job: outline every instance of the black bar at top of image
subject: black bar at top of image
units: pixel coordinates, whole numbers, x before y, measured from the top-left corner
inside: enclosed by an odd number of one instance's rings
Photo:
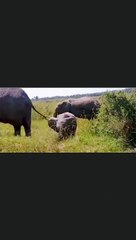
[[[80,77],[80,81],[78,78],[59,78],[59,75],[55,77],[45,77],[47,76],[41,77],[36,77],[33,79],[29,78],[29,76],[27,76],[23,78],[20,76],[19,75],[18,79],[12,77],[12,76],[7,79],[3,78],[1,78],[0,85],[0,87],[31,87],[29,88],[38,87],[52,87],[57,88],[61,87],[66,88],[73,87],[78,88],[78,87],[82,88],[89,87],[95,87],[102,88],[100,87],[111,88],[109,87],[114,88],[119,87],[126,88],[135,87],[135,82],[134,80],[129,78],[124,80],[123,80],[119,78],[114,79],[111,77],[107,78],[101,77],[99,79],[91,78],[92,77],[88,78]]]

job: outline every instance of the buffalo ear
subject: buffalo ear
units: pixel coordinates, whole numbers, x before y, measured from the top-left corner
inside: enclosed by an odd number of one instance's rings
[[[68,103],[69,102],[65,101],[62,103],[62,106],[66,106]]]
[[[65,101],[63,106],[66,107],[66,108],[69,113],[71,104],[69,101]]]

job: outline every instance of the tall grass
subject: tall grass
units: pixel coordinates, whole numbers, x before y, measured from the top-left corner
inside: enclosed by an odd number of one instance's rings
[[[134,147],[132,151],[130,146],[127,148],[124,143],[124,139],[121,135],[111,134],[113,129],[120,129],[120,122],[118,121],[114,122],[113,120],[114,118],[112,114],[111,119],[107,118],[107,122],[103,117],[102,112],[105,111],[103,108],[108,105],[102,105],[101,109],[100,114],[97,119],[90,121],[86,119],[77,119],[78,126],[75,136],[65,140],[60,141],[56,132],[49,128],[46,120],[42,118],[39,114],[32,110],[32,136],[27,138],[24,131],[23,126],[21,137],[16,137],[12,134],[14,133],[12,125],[0,123],[0,152],[13,153],[19,152],[38,153],[62,153],[66,152],[71,153],[85,153],[83,152],[92,153],[100,152],[98,153],[109,152],[125,152],[128,150],[128,152],[135,151]],[[53,115],[56,106],[60,100],[56,101],[37,101],[33,102],[33,104],[37,110],[49,118]],[[131,96],[131,99],[128,100],[134,102],[135,96]],[[105,134],[103,130],[104,126],[108,133]],[[105,114],[105,118],[107,117]],[[110,129],[110,131],[106,129]]]
[[[22,126],[22,137],[13,137],[13,130],[12,126],[3,124],[1,122],[0,127],[1,132],[0,137],[0,152],[27,152],[31,153],[33,152],[46,153],[50,153],[57,152],[55,153],[72,152],[82,153],[85,152],[121,152],[125,150],[121,141],[112,137],[99,136],[95,136],[90,130],[90,125],[91,123],[87,120],[78,119],[78,126],[76,136],[63,141],[60,141],[56,132],[49,128],[46,120],[32,120],[32,137],[26,138],[24,130]]]
[[[34,106],[37,110],[48,118],[52,116],[54,114],[56,105],[57,105],[58,101],[56,100],[54,101],[33,101],[33,104]],[[43,117],[33,110],[32,113],[32,120],[38,120],[43,119]]]

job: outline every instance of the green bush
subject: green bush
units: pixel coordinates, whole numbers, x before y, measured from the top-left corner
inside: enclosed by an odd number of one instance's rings
[[[136,92],[131,93],[133,94],[129,94],[122,92],[111,92],[113,93],[108,93],[103,96],[102,103],[98,116],[96,123],[95,128],[96,133],[100,134],[104,134],[113,135],[118,138],[120,137],[124,139],[124,142],[130,145],[136,146],[136,96]]]

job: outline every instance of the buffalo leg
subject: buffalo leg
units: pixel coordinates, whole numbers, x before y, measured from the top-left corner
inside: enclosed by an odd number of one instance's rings
[[[17,136],[19,135],[20,137],[21,133],[21,126],[19,125],[14,125],[14,135]]]
[[[25,119],[23,122],[24,130],[25,128],[25,133],[27,137],[31,136],[31,122],[30,121]]]

